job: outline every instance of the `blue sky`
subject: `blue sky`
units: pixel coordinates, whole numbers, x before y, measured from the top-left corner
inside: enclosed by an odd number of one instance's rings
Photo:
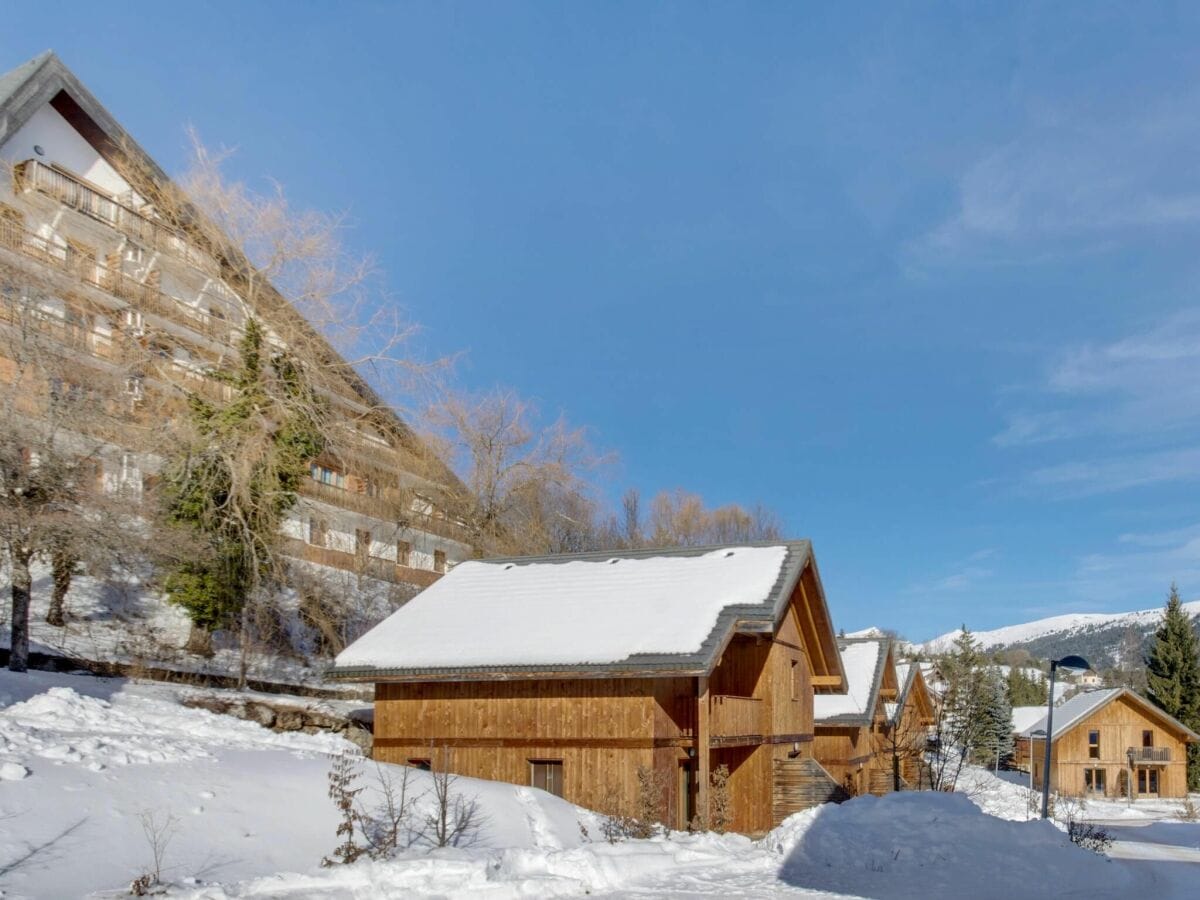
[[[620,453],[612,484],[696,489],[711,502],[762,502],[781,512],[791,534],[813,538],[835,620],[845,629],[884,624],[919,639],[966,623],[980,629],[1060,612],[1118,610],[1159,605],[1172,578],[1189,598],[1200,594],[1200,60],[1200,12],[1186,5],[1022,4],[890,4],[831,10],[796,4],[402,4],[345,2],[110,6],[100,18],[61,2],[52,16],[28,3],[6,9],[0,49],[3,69],[52,47],[168,170],[183,164],[188,123],[210,144],[236,145],[235,174],[279,179],[297,204],[351,214],[353,246],[374,253],[431,355],[465,351],[458,377],[468,388],[504,384],[591,428],[598,443]]]

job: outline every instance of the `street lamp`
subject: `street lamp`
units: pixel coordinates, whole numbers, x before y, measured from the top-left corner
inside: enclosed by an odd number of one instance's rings
[[[1090,664],[1082,657],[1075,655],[1070,655],[1057,660],[1050,660],[1050,679],[1048,705],[1047,725],[1045,730],[1044,745],[1044,756],[1042,802],[1041,818],[1045,819],[1049,817],[1049,793],[1051,754],[1051,745],[1053,734],[1053,719],[1055,684],[1056,671],[1060,666],[1066,669],[1086,671],[1091,669]]]

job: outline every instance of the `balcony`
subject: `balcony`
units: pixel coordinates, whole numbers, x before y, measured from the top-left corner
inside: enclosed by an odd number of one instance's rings
[[[400,504],[386,497],[369,495],[323,483],[312,478],[305,478],[301,484],[299,491],[302,495],[338,507],[351,510],[389,522],[396,522],[401,515],[402,509]]]
[[[396,564],[388,560],[361,556],[357,554],[313,545],[294,538],[283,538],[282,548],[285,555],[320,565],[339,569],[354,575],[362,575],[397,584],[406,584],[421,588],[428,587],[441,577],[441,573]]]
[[[1127,756],[1132,764],[1141,763],[1171,763],[1171,750],[1167,747],[1130,747],[1127,751]]]
[[[765,718],[765,705],[761,699],[726,695],[713,695],[710,699],[710,745],[715,746],[735,746],[741,744],[758,744],[767,730]]]
[[[61,246],[10,221],[0,219],[0,246],[56,268],[88,285],[126,302],[134,308],[175,322],[222,345],[228,345],[241,336],[241,330],[227,321],[164,293],[153,285],[140,282],[118,270],[110,268],[92,259],[75,255],[67,247]]]
[[[132,238],[142,245],[178,258],[210,275],[220,276],[219,266],[212,257],[196,248],[183,232],[135,211],[62,171],[47,166],[36,160],[30,159],[16,165],[13,170],[16,190],[33,190],[51,197],[64,205],[111,226]]]
[[[385,521],[399,524],[417,531],[446,538],[470,546],[474,540],[464,524],[445,516],[431,515],[405,510],[405,503],[388,496],[372,496],[327,484],[308,478],[303,481],[299,489],[301,495],[338,507],[355,511]]]

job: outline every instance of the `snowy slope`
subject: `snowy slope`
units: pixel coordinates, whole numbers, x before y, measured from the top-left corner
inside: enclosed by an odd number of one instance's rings
[[[178,819],[177,832],[167,848],[164,876],[178,883],[246,880],[278,871],[309,872],[335,847],[336,816],[325,790],[331,754],[355,749],[340,738],[325,734],[276,733],[249,722],[179,705],[176,698],[188,689],[92,677],[0,671],[0,889],[5,897],[74,898],[125,887],[148,866],[150,854],[139,817],[144,813]],[[488,813],[478,840],[482,847],[569,848],[581,843],[580,823],[594,825],[594,816],[542,791],[463,778],[457,786],[465,796],[477,797]],[[414,771],[415,791],[427,793],[429,775]],[[362,799],[372,804],[373,769],[368,765],[363,778],[369,789]]]
[[[1039,656],[1049,655],[1043,648],[1062,647],[1069,650],[1071,645],[1089,644],[1097,656],[1104,654],[1100,660],[1089,660],[1095,665],[1111,664],[1122,637],[1130,627],[1141,634],[1147,634],[1156,627],[1162,616],[1162,607],[1121,613],[1081,613],[1056,616],[987,631],[972,632],[985,650],[1019,647],[1026,647]],[[923,645],[926,652],[934,653],[948,651],[959,631],[953,631],[930,640]],[[1192,618],[1200,614],[1200,601],[1184,603],[1184,609]],[[1084,652],[1078,648],[1071,652]]]

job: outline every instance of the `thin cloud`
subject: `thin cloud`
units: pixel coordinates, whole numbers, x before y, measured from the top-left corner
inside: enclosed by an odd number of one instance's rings
[[[1102,120],[1083,120],[1064,115],[1031,124],[1024,134],[979,156],[958,178],[954,211],[908,248],[911,257],[925,267],[952,264],[961,259],[1014,263],[1068,253],[1090,251],[1116,234],[1134,230],[1200,226],[1200,168],[1191,159],[1192,149],[1200,139],[1200,98],[1190,95],[1169,101],[1158,109]]]

